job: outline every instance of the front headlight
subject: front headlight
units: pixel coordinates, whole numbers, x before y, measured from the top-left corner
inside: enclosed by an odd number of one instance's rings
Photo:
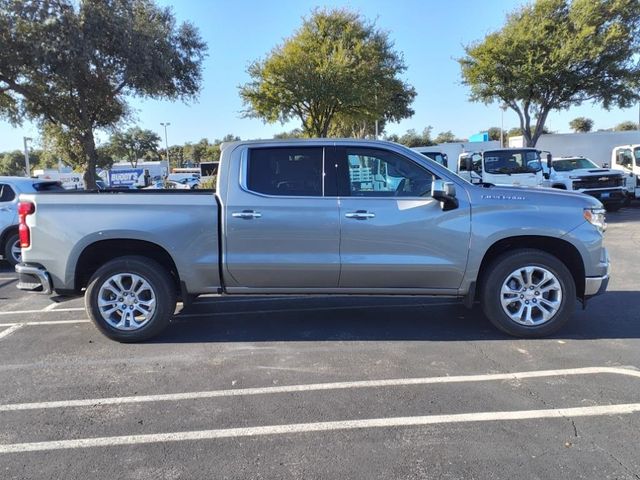
[[[605,209],[599,208],[584,208],[584,218],[601,232],[605,231],[607,226],[605,216]]]

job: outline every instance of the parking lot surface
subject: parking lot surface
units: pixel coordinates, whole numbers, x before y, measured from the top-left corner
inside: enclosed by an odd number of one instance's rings
[[[14,273],[6,265],[0,272],[0,479],[295,478],[595,478],[640,479],[638,436],[640,429],[640,276],[638,265],[640,242],[640,205],[610,215],[606,239],[614,271],[607,295],[591,300],[586,310],[578,308],[570,324],[556,336],[540,340],[517,340],[496,332],[477,309],[469,311],[454,301],[413,297],[304,298],[230,298],[204,297],[187,310],[178,313],[171,327],[160,337],[148,343],[127,345],[106,340],[86,318],[81,298],[57,303],[46,297],[18,292]]]

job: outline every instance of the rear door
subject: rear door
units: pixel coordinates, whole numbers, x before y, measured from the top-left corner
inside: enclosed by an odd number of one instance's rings
[[[341,263],[340,288],[370,288],[394,290],[400,289],[453,290],[460,286],[466,266],[470,233],[470,208],[467,199],[459,191],[459,208],[443,212],[438,201],[431,198],[431,183],[435,177],[430,171],[410,159],[392,151],[374,148],[347,148],[339,149],[341,160],[339,173],[341,232]]]
[[[244,150],[238,171],[231,170],[225,212],[225,264],[228,275],[227,287],[230,292],[241,290],[268,291],[274,289],[285,289],[289,292],[304,289],[337,289],[340,265],[339,250],[340,235],[338,203],[336,190],[335,164],[331,165],[329,175],[324,175],[327,168],[324,146],[288,146],[284,147],[255,147]]]

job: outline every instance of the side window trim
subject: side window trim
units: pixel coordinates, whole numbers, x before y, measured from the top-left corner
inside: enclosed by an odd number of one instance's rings
[[[239,183],[242,190],[253,195],[269,198],[289,199],[330,198],[335,198],[337,195],[326,195],[327,190],[331,191],[335,190],[326,186],[327,179],[326,160],[327,150],[333,148],[323,145],[318,146],[312,146],[298,147],[302,149],[310,149],[315,148],[322,149],[321,195],[278,195],[260,192],[252,189],[248,186],[249,166],[249,161],[252,150],[269,149],[276,149],[281,148],[283,149],[296,148],[296,146],[284,146],[280,147],[276,146],[271,147],[267,146],[262,147],[248,147],[243,151],[241,156],[240,175]]]

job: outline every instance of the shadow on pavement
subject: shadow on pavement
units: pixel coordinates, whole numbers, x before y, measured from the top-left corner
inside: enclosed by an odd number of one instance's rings
[[[512,338],[496,330],[483,315],[478,306],[470,311],[459,305],[437,305],[440,301],[430,299],[435,305],[425,306],[428,300],[411,298],[400,304],[399,298],[375,297],[376,305],[372,305],[374,299],[328,298],[310,298],[292,305],[288,299],[269,302],[268,310],[250,303],[234,303],[231,309],[221,301],[218,305],[210,303],[205,311],[198,303],[177,316],[169,328],[152,342],[161,343],[308,341],[455,341],[478,340],[507,340]],[[568,339],[640,338],[640,316],[636,307],[640,304],[640,291],[615,291],[591,300],[586,311],[578,304],[571,322],[551,338]]]

